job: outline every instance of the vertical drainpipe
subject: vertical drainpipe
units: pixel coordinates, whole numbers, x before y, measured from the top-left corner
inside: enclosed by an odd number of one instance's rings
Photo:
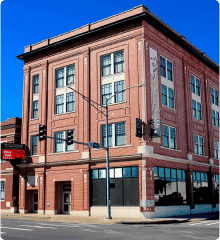
[[[46,135],[48,135],[48,130],[47,121],[48,115],[47,117],[48,111],[48,62],[47,60],[46,67],[46,71],[45,75],[46,87],[45,92],[46,96],[45,109],[45,119],[46,131]],[[45,158],[44,175],[44,191],[43,208],[43,212],[45,216],[46,202],[46,172],[47,156],[47,137],[45,140]]]
[[[187,87],[186,84],[186,80],[185,73],[186,69],[184,61],[184,58],[182,58],[183,77],[184,85],[184,96],[185,102],[184,100],[185,113],[186,131],[186,138],[187,152],[187,157],[188,155],[189,151],[189,147],[188,130],[188,126],[187,105],[187,101],[186,103],[187,96],[186,91]],[[188,174],[190,174],[191,175],[186,178],[188,182],[187,185],[187,195],[190,207],[190,212],[191,214],[191,209],[194,208],[194,200],[193,195],[191,174],[189,170],[190,169],[190,165],[188,162]],[[188,160],[188,157],[187,158]]]
[[[89,101],[91,98],[91,72],[90,74],[91,68],[91,51],[89,46],[88,51],[88,93]],[[90,181],[91,177],[90,176],[90,167],[91,153],[91,149],[89,146],[89,161],[88,168],[89,166],[88,177],[88,189],[89,207],[89,217],[91,214],[90,207],[91,203],[90,205],[91,200],[90,187],[91,186]],[[88,103],[89,104],[88,109],[88,123],[89,139],[89,143],[91,140],[91,105],[92,104]],[[89,32],[90,30],[90,24],[88,24]]]

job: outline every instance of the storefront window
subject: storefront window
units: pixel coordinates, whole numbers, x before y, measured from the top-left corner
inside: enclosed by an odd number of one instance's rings
[[[157,200],[155,203],[156,206],[177,205],[180,205],[187,204],[186,191],[185,170],[175,169],[166,168],[160,167],[154,167],[154,179],[155,193],[155,197]]]
[[[194,203],[197,204],[204,204],[211,203],[211,193],[208,187],[208,178],[207,173],[199,172],[193,172],[193,176],[194,196]]]

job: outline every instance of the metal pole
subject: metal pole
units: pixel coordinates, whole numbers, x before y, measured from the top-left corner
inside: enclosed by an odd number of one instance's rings
[[[108,133],[108,99],[106,99],[106,170],[107,192],[107,219],[112,219],[111,215],[110,200],[110,184],[109,167],[109,150]]]

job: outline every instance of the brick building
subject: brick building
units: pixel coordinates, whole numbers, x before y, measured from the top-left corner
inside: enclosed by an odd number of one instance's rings
[[[49,139],[39,142],[37,137],[39,124],[47,125],[47,136],[66,139],[68,129],[74,131],[74,141],[87,143],[91,141],[106,145],[106,136],[104,108],[105,100],[114,95],[109,102],[109,113],[110,175],[114,188],[111,188],[111,202],[112,216],[148,217],[212,211],[217,211],[219,206],[218,190],[219,164],[219,132],[218,65],[180,35],[150,12],[145,6],[141,5],[128,11],[26,47],[25,52],[16,57],[24,61],[24,80],[22,142],[28,146],[27,164],[20,165],[20,181],[19,204],[20,212],[34,212],[50,214],[65,213],[76,215],[106,215],[106,161],[104,149],[92,149],[87,146],[75,143],[68,146],[65,141]],[[144,135],[141,139],[135,136],[135,124],[136,118],[142,119],[144,126]],[[157,136],[151,126],[152,120],[159,120],[161,135]],[[86,101],[84,97],[99,104]],[[83,94],[84,98],[76,92]]]
[[[14,166],[15,161],[3,161],[1,158],[1,211],[12,212],[17,212],[18,208],[18,203],[19,183],[19,172],[15,165]],[[13,143],[20,144],[21,140],[21,127],[22,119],[20,118],[14,117],[16,118],[11,118],[1,123],[1,143]]]

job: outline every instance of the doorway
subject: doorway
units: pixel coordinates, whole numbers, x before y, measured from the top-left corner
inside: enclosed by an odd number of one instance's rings
[[[33,193],[33,213],[37,213],[38,211],[38,193]]]

